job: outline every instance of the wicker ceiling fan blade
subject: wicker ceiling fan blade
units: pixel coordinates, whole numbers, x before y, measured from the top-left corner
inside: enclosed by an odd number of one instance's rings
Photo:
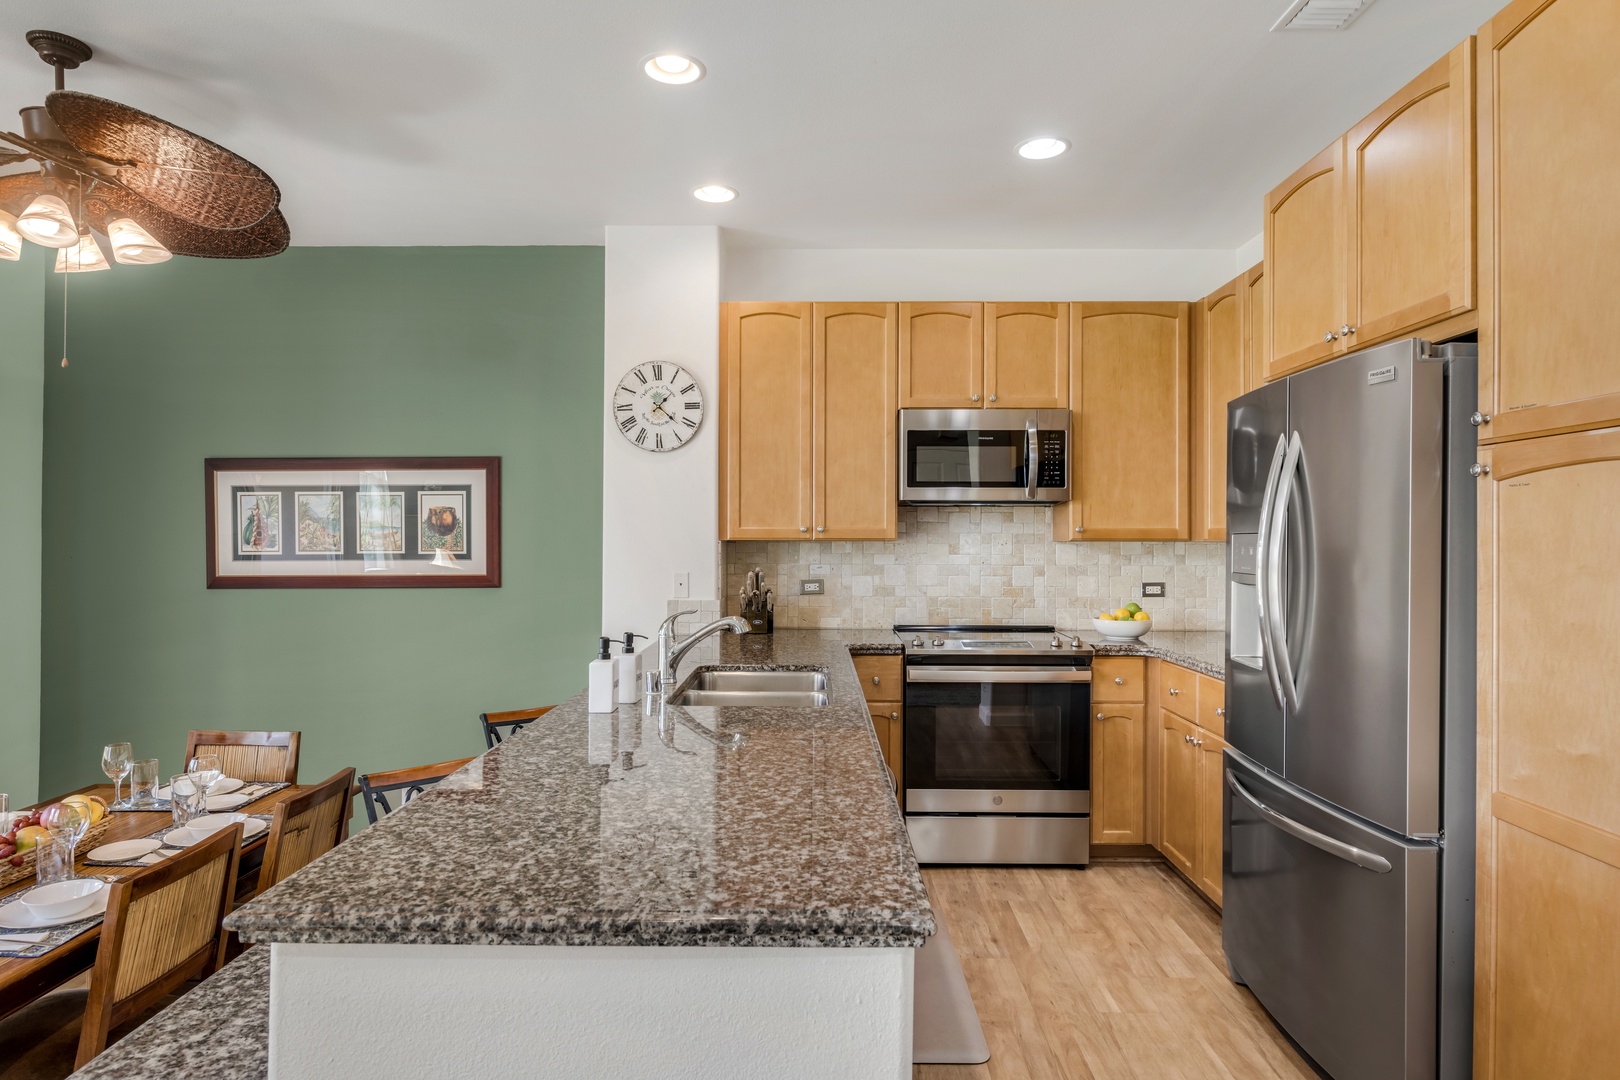
[[[0,167],[17,163],[28,159],[30,155],[24,152],[0,150]]]
[[[290,232],[287,222],[279,210],[273,209],[261,220],[245,228],[231,229],[212,229],[185,220],[131,193],[116,188],[100,187],[85,199],[86,211],[96,228],[105,233],[107,221],[127,216],[137,222],[172,254],[204,258],[243,259],[270,257],[284,251],[290,243]]]
[[[205,138],[121,103],[74,91],[55,91],[46,98],[46,111],[81,153],[120,165],[117,181],[153,206],[182,221],[211,231],[245,229],[267,219],[279,204],[280,193],[273,180],[253,163]]]
[[[19,215],[46,186],[45,178],[42,173],[36,171],[25,173],[0,176],[0,209],[15,215]]]

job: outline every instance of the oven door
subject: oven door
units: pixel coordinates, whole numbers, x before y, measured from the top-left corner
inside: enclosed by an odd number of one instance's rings
[[[1089,668],[1044,666],[911,664],[906,670],[904,754],[908,814],[1089,814]]]
[[[981,503],[1062,502],[1070,498],[1067,478],[1069,413],[1065,410],[907,410],[900,410],[899,496],[902,503]]]

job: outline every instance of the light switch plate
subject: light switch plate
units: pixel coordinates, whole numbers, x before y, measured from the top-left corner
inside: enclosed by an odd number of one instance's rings
[[[690,572],[676,572],[673,577],[673,598],[688,598],[690,594]]]

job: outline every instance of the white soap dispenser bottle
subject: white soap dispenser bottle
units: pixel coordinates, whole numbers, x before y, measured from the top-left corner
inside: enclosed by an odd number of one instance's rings
[[[593,712],[612,712],[616,706],[616,671],[615,662],[610,653],[611,639],[603,635],[600,639],[600,655],[590,663],[588,683],[588,711]]]
[[[636,650],[635,639],[646,636],[627,631],[624,635],[622,653],[615,658],[617,685],[617,703],[624,704],[637,702],[639,689],[639,672],[642,658],[641,653]]]

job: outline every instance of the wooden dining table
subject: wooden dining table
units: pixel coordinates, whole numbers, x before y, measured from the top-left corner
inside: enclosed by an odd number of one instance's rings
[[[6,1016],[93,966],[102,928],[100,923],[43,955],[35,958],[0,957],[0,1019]],[[172,819],[171,811],[114,811],[108,829],[93,843],[82,844],[76,863],[76,872],[120,881],[150,868],[143,866],[90,866],[83,861],[90,849],[107,843],[144,837]],[[268,829],[243,846],[239,865],[238,896],[257,879],[268,834]],[[238,808],[234,812],[250,814],[269,814],[277,803],[306,789],[292,784]],[[35,805],[42,806],[71,794],[96,794],[112,802],[112,785],[91,785]],[[32,886],[35,880],[30,877],[0,889],[0,899]]]

